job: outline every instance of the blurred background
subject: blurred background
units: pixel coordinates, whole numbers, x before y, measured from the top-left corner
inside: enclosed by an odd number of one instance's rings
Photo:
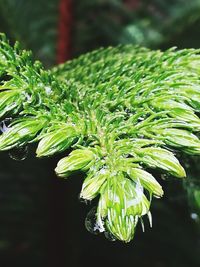
[[[37,160],[34,155],[35,147],[31,146],[22,151],[12,151],[0,154],[0,263],[2,267],[12,266],[47,267],[113,266],[170,267],[195,267],[200,265],[200,160],[194,157],[184,158],[184,162],[188,177],[184,182],[171,177],[164,177],[162,184],[165,189],[165,197],[161,200],[154,200],[152,205],[153,223],[153,230],[145,220],[145,234],[138,224],[134,241],[128,244],[108,241],[103,235],[93,235],[86,231],[84,224],[86,215],[91,208],[90,204],[80,203],[79,194],[83,177],[75,176],[66,181],[57,178],[53,170],[59,158]],[[0,31],[5,32],[11,41],[19,40],[22,46],[33,51],[35,59],[40,59],[46,67],[50,67],[86,52],[104,46],[130,43],[158,49],[166,49],[173,46],[180,48],[192,47],[200,49],[200,0],[68,0],[0,0]]]

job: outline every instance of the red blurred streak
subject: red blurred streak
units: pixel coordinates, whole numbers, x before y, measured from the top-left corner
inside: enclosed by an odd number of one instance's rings
[[[124,0],[125,5],[133,10],[134,10],[135,8],[136,10],[139,5],[140,0]]]
[[[59,5],[59,18],[58,33],[57,52],[57,63],[62,63],[71,57],[71,40],[72,20],[72,0],[60,0]]]

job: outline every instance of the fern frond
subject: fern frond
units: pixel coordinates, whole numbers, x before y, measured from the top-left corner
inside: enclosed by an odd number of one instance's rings
[[[49,156],[63,151],[70,147],[74,150],[59,161],[55,170],[58,176],[66,178],[76,171],[83,171],[86,175],[80,195],[84,200],[91,200],[98,196],[99,200],[95,213],[96,221],[94,228],[101,232],[108,231],[117,239],[128,242],[133,238],[138,221],[147,213],[151,222],[150,207],[152,196],[159,197],[163,195],[162,187],[149,169],[158,169],[162,172],[181,178],[186,176],[184,169],[175,155],[176,151],[192,154],[200,155],[200,142],[196,134],[200,131],[200,121],[198,115],[200,107],[200,89],[199,85],[200,63],[199,51],[192,49],[178,51],[171,49],[164,52],[150,50],[130,45],[113,48],[102,49],[89,53],[55,68],[50,71],[45,71],[40,63],[32,61],[31,54],[20,50],[16,44],[13,49],[5,37],[1,35],[0,56],[1,89],[0,98],[0,112],[2,119],[13,118],[0,137],[0,150],[8,150],[15,147],[20,147],[32,142],[39,142],[37,150],[37,157]]]

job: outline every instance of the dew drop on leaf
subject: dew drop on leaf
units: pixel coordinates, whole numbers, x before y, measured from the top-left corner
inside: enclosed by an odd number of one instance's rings
[[[19,161],[25,160],[27,158],[28,152],[28,146],[23,146],[25,147],[15,148],[9,151],[9,157],[14,160]]]
[[[139,117],[138,120],[139,122],[144,120],[144,117]]]
[[[9,127],[8,126],[12,120],[12,118],[6,118],[6,119],[0,122],[0,131],[3,133],[7,131],[8,131]]]

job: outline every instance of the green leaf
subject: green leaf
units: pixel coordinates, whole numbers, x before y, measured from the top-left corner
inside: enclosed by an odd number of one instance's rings
[[[61,128],[56,128],[51,131],[51,132],[44,134],[44,135],[38,145],[36,152],[37,156],[40,157],[49,156],[59,152],[61,152],[65,150],[71,146],[76,139],[76,138],[78,134],[74,126],[65,126]]]
[[[189,110],[181,108],[176,107],[176,108],[171,109],[169,113],[169,115],[177,119],[179,119],[189,123],[189,124],[192,123],[196,123],[199,127],[200,123],[200,120],[197,115],[196,116],[192,110]],[[198,129],[199,131],[199,128]]]
[[[151,174],[141,169],[137,168],[132,168],[128,171],[128,175],[135,181],[140,181],[141,185],[151,193],[158,197],[162,197],[163,195],[163,191],[161,186]]]
[[[162,110],[169,110],[177,108],[183,109],[189,111],[193,110],[192,109],[191,107],[183,103],[181,103],[172,99],[172,97],[170,97],[170,100],[168,96],[166,97],[167,96],[162,96],[157,98],[156,98],[152,101],[151,102],[152,106],[157,109]]]
[[[95,155],[91,150],[87,149],[77,149],[73,151],[68,156],[64,158],[59,161],[55,170],[58,176],[63,177],[67,177],[75,171],[79,171],[77,170],[83,171],[88,170],[94,161],[96,156]]]
[[[100,226],[105,224],[105,228],[109,230],[116,238],[123,241],[128,242],[133,238],[138,218],[148,213],[150,205],[150,203],[147,199],[143,193],[143,189],[140,183],[135,183],[132,181],[119,174],[119,175],[109,180],[102,190],[97,213],[97,221]]]
[[[141,158],[140,161],[149,166],[155,168],[157,167],[164,170],[177,177],[184,177],[186,176],[185,172],[183,168],[180,164],[179,162],[173,154],[172,152],[166,150],[166,149],[151,147],[147,148],[142,148],[141,150],[136,152],[140,157]]]
[[[3,116],[8,114],[12,111],[14,113],[19,110],[22,104],[22,99],[24,98],[21,99],[19,90],[7,90],[9,91],[1,92],[0,93],[0,117],[4,117]]]
[[[17,146],[21,146],[31,141],[35,138],[39,131],[43,130],[46,126],[48,122],[49,121],[45,118],[39,118],[35,119],[27,118],[22,120],[13,125],[7,127],[7,129],[0,137],[0,150],[8,150],[12,148]]]
[[[110,174],[109,172],[103,169],[101,169],[98,173],[94,173],[90,175],[84,180],[81,191],[80,196],[82,198],[87,200],[91,200],[97,196],[100,192],[101,188],[105,181],[109,178]]]
[[[187,148],[189,148],[190,153],[193,154],[199,154],[200,152],[200,141],[197,136],[185,130],[169,128],[170,129],[163,129],[159,131],[158,129],[157,133],[161,135],[162,135],[164,140],[165,140],[165,143],[174,147],[180,148],[187,152]]]

